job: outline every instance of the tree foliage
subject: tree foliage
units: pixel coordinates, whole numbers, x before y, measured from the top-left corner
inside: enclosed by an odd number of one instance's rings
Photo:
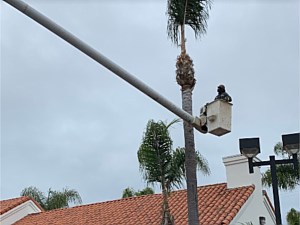
[[[155,122],[153,120],[149,120],[147,125],[141,145],[138,151],[138,159],[140,164],[140,168],[143,175],[148,184],[160,183],[165,182],[168,193],[174,188],[178,188],[182,187],[183,181],[185,177],[186,170],[185,165],[185,149],[179,147],[173,150],[172,146],[173,142],[170,136],[168,129],[171,125],[179,121],[180,120],[173,120],[171,123],[167,124],[161,121]],[[205,158],[204,158],[198,151],[195,156],[197,160],[198,169],[204,174],[206,175],[210,174],[210,170],[207,162]]]
[[[288,225],[300,225],[300,212],[295,210],[293,207],[288,213],[286,218],[288,223]]]
[[[41,191],[35,187],[31,186],[30,187],[24,188],[21,192],[20,196],[27,196],[31,197],[40,204],[40,205],[45,211],[49,210],[61,208],[67,208],[69,207],[69,203],[80,204],[82,203],[82,200],[79,194],[76,190],[72,189],[65,188],[61,191],[54,191],[50,189],[52,188],[49,189],[47,195],[46,195]]]
[[[135,193],[136,197],[137,196],[147,195],[154,194],[154,190],[152,188],[148,187],[144,188],[143,190],[139,190],[136,192]]]
[[[173,142],[171,138],[168,130],[171,125],[179,121],[174,119],[171,123],[167,124],[161,121],[156,122],[150,119],[147,124],[145,133],[144,133],[140,147],[138,151],[138,158],[140,165],[140,169],[144,178],[148,184],[152,184],[159,183],[161,187],[163,196],[162,213],[162,225],[172,225],[174,221],[169,209],[168,201],[168,197],[172,189],[182,187],[186,172],[185,163],[185,148],[178,148],[174,151],[172,146]],[[210,170],[206,161],[199,153],[194,156],[197,160],[199,167],[204,174],[209,174]]]
[[[299,171],[295,171],[293,164],[283,164],[281,165],[276,165],[276,170],[278,183],[278,187],[281,189],[286,190],[291,190],[297,187],[300,183],[298,173],[299,175]],[[274,153],[278,156],[282,157],[283,158],[288,158],[290,157],[287,152],[283,149],[282,144],[283,143],[279,142],[274,146]],[[271,172],[269,168],[263,175],[262,177],[262,181],[263,185],[270,187],[272,186],[272,181]],[[298,156],[298,163],[299,161],[299,154]],[[299,167],[300,169],[300,165],[299,163]]]
[[[209,0],[168,0],[167,14],[168,16],[167,33],[169,37],[173,43],[178,44],[180,39],[180,31],[180,27],[184,27],[184,25],[190,26],[193,30],[197,39],[200,35],[206,33],[207,24],[207,20],[209,16],[208,11],[211,6],[211,1]]]
[[[130,197],[146,195],[154,194],[154,190],[152,188],[148,187],[145,188],[141,190],[136,191],[132,188],[131,187],[127,187],[127,188],[123,190],[122,198],[126,198]]]

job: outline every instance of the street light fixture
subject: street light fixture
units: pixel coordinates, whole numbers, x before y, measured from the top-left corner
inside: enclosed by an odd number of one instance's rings
[[[274,202],[275,209],[276,225],[282,225],[281,217],[279,197],[278,190],[278,182],[276,172],[276,165],[287,164],[293,164],[295,171],[299,170],[297,154],[299,151],[299,139],[300,133],[294,133],[290,134],[282,135],[283,149],[287,151],[293,157],[290,159],[275,160],[275,156],[269,156],[270,160],[269,161],[265,161],[253,162],[253,158],[260,153],[260,149],[259,138],[247,138],[239,139],[239,145],[241,154],[248,158],[249,168],[249,173],[253,173],[253,167],[266,166],[270,166]],[[299,177],[299,172],[298,175]]]
[[[245,139],[240,139],[239,142],[240,146],[240,150],[241,154],[242,154],[248,158],[253,158],[260,153],[260,147],[259,138],[243,138]]]
[[[286,150],[290,155],[297,154],[299,151],[299,133],[293,133],[295,134],[282,135],[283,146],[284,150]]]

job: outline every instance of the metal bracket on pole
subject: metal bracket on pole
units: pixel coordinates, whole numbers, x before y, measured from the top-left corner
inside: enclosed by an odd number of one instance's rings
[[[206,134],[207,133],[207,129],[205,129],[206,127],[206,122],[203,121],[203,118],[199,117],[201,118],[197,117],[194,117],[194,119],[192,123],[192,124],[194,127],[196,129],[202,133]]]

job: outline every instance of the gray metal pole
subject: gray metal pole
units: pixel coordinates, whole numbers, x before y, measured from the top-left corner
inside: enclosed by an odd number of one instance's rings
[[[38,23],[45,27],[67,42],[87,55],[127,82],[172,112],[184,120],[190,123],[194,126],[199,130],[199,120],[175,105],[167,99],[148,86],[144,83],[116,64],[107,58],[87,44],[42,14],[24,2],[20,0],[3,0],[26,15],[34,20]]]

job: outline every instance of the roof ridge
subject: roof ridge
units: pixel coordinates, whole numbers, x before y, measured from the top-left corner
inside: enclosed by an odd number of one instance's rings
[[[27,196],[19,196],[21,197],[16,197],[9,199],[0,200],[0,203],[6,201],[11,201],[19,199],[21,200],[22,199],[31,198]]]
[[[17,206],[22,204],[32,199],[29,198],[31,197],[26,196],[23,196],[14,198],[10,199],[2,200],[0,202],[0,215],[1,215],[16,207]]]
[[[139,196],[135,196],[124,198],[110,200],[99,202],[90,203],[86,204],[78,205],[67,208],[62,208],[50,210],[51,211],[56,211],[70,209],[83,207],[88,206],[92,206],[102,204],[108,204],[116,202],[125,201],[131,200],[139,198],[148,198],[151,196],[162,196],[162,193],[155,193],[153,194],[143,195]],[[227,185],[226,181],[221,183],[212,184],[199,186],[198,185],[197,189],[208,188],[214,186],[218,186]],[[176,190],[170,192],[172,193],[185,192],[188,190],[184,189],[179,189],[181,190]],[[44,211],[44,213],[46,212],[50,212],[48,211]]]
[[[13,199],[0,200],[0,214],[3,214],[8,211],[15,207],[24,203],[28,201],[32,201],[42,212],[45,211],[37,201],[33,198],[29,196],[19,196],[21,197],[11,198]],[[13,203],[2,212],[2,206],[3,202],[4,204],[8,202],[9,202]]]
[[[79,205],[74,206],[70,207],[55,209],[42,212],[44,213],[56,211],[61,211],[63,210],[74,209],[89,206],[94,206],[98,205],[109,204],[111,203],[123,201],[136,199],[139,198],[143,198],[151,196],[160,196],[163,194],[159,193],[154,193],[156,194],[151,194],[138,196],[134,196],[126,198],[115,199],[113,200],[109,200],[101,202],[97,202],[85,204]]]

